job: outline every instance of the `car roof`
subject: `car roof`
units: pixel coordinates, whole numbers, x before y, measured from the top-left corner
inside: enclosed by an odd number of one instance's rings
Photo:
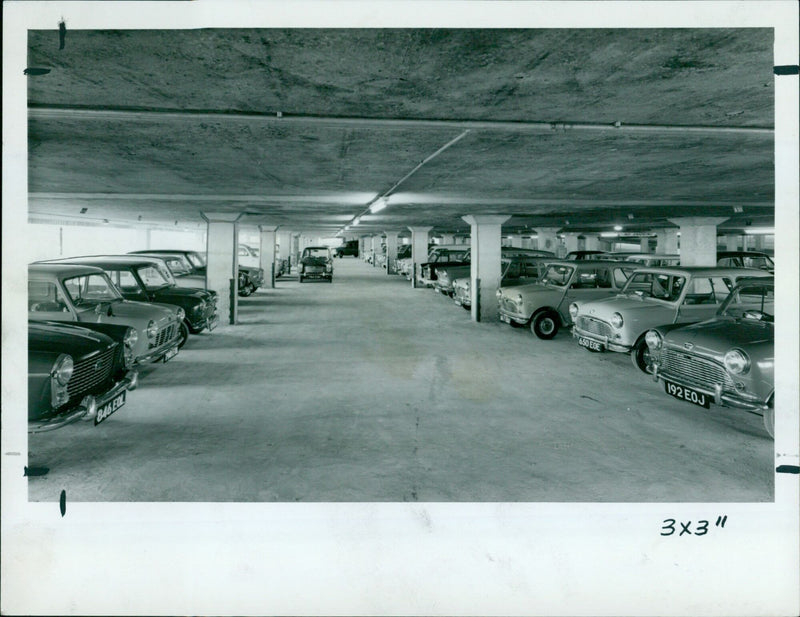
[[[639,266],[633,262],[629,262],[617,260],[599,259],[567,260],[569,259],[550,259],[548,263],[553,264],[586,267],[596,266],[625,267],[639,269]]]
[[[159,254],[180,254],[182,255],[190,253],[200,253],[203,251],[180,249],[150,249],[146,250],[131,251],[127,254],[148,254],[152,253]]]
[[[678,275],[687,274],[694,276],[728,274],[740,278],[746,276],[754,278],[764,278],[774,276],[770,273],[763,270],[751,268],[720,267],[714,266],[644,266],[636,270],[647,272],[653,272]]]
[[[28,271],[29,275],[39,273],[48,273],[63,277],[71,275],[83,275],[99,273],[104,273],[102,268],[86,265],[59,263],[49,263],[35,262],[28,265]]]
[[[720,258],[738,256],[757,256],[762,257],[764,256],[772,258],[769,254],[761,251],[751,251],[717,251],[717,257]]]
[[[43,261],[38,263],[66,263],[96,265],[103,268],[119,265],[141,265],[164,264],[164,260],[157,256],[135,255],[96,255],[94,256],[82,256]]]

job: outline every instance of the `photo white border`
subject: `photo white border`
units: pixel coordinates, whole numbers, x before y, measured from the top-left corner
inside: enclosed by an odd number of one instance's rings
[[[4,4],[3,42],[2,505],[2,606],[3,614],[245,614],[607,615],[799,615],[800,546],[797,475],[775,474],[775,503],[757,504],[394,503],[390,504],[70,503],[63,518],[56,503],[28,503],[23,467],[28,461],[23,368],[26,364],[25,265],[22,260],[27,220],[27,85],[23,70],[27,53],[27,29],[55,29],[63,17],[69,29],[153,29],[219,27],[575,27],[775,27],[775,65],[798,63],[798,11],[796,2],[261,2],[200,1],[192,2],[8,2]],[[776,361],[776,465],[798,465],[798,263],[798,76],[776,77],[776,260],[779,271]],[[661,537],[662,520],[712,520],[727,515],[727,526],[702,537]]]

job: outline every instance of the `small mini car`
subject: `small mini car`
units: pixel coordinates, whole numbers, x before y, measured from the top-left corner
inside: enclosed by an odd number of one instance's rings
[[[333,277],[333,260],[330,249],[324,246],[319,247],[307,247],[303,250],[299,264],[298,277],[300,283],[310,279],[317,279],[326,280],[330,283]]]
[[[545,272],[548,263],[552,262],[552,258],[523,255],[517,255],[508,257],[501,257],[501,269],[502,273],[500,287],[512,287],[537,282]],[[468,275],[454,280],[452,284],[454,302],[468,311],[471,307],[471,279]],[[446,273],[443,272],[439,279],[445,278]]]
[[[640,268],[632,275],[619,295],[590,302],[574,302],[569,309],[575,323],[573,334],[579,345],[593,352],[609,351],[631,353],[632,363],[645,373],[651,372],[649,350],[645,340],[646,331],[667,323],[688,324],[706,320],[714,316],[739,279],[746,277],[772,277],[768,272],[750,269],[707,267]]]
[[[133,363],[162,361],[166,362],[179,353],[180,327],[185,315],[183,309],[171,305],[126,301],[102,268],[84,265],[52,263],[35,263],[28,266],[28,320],[88,323],[107,323],[125,325],[134,328],[137,336],[133,349]]]
[[[663,381],[666,394],[707,409],[711,404],[742,409],[763,416],[764,427],[774,437],[774,279],[743,279],[729,294],[713,319],[686,326],[678,324],[663,325],[648,331],[645,338],[649,349],[654,381]]]
[[[95,425],[105,420],[125,404],[127,391],[135,389],[138,383],[138,373],[131,368],[133,347],[137,336],[134,328],[109,324],[88,324],[81,326],[56,322],[44,322],[28,321],[28,432],[35,433],[57,429],[80,419],[93,420]]]
[[[762,269],[774,274],[775,266],[773,259],[766,253],[755,251],[721,251],[717,253],[717,265],[723,267],[738,267]]]

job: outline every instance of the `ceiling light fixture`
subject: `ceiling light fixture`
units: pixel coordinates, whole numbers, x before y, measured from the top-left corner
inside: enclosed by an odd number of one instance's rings
[[[733,209],[734,213],[743,213],[743,207],[741,206],[734,206]]]
[[[614,228],[614,230],[618,232],[621,231],[622,231],[623,227],[620,225],[615,225]]]
[[[352,225],[355,226],[356,226],[360,224],[360,217],[357,217],[353,220]]]
[[[620,235],[616,232],[601,232],[599,235],[602,237],[617,237]]]
[[[386,208],[388,204],[388,198],[382,198],[375,201],[369,208],[370,213],[376,213]]]

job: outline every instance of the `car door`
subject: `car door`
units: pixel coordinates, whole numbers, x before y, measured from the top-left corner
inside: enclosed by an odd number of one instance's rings
[[[714,317],[719,307],[728,296],[733,286],[733,282],[729,277],[715,276],[698,276],[692,278],[687,284],[677,312],[676,323],[692,323],[702,321]]]
[[[56,283],[51,281],[28,280],[28,318],[34,320],[47,320],[69,322],[77,321],[76,315]]]

